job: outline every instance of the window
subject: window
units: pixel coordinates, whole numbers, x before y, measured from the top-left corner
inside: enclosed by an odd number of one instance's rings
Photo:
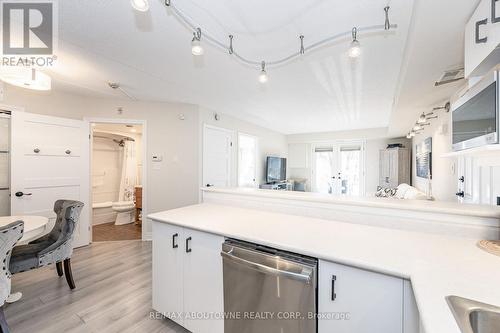
[[[241,187],[256,187],[256,172],[257,142],[257,138],[253,136],[245,134],[239,133],[238,136],[238,185]]]
[[[321,193],[332,193],[333,177],[333,147],[319,147],[314,149],[314,160],[315,164],[314,181],[315,186],[314,191]]]
[[[356,146],[344,146],[340,147],[340,163],[341,185],[341,194],[352,196],[360,196],[361,186],[360,178],[361,174],[361,145]]]

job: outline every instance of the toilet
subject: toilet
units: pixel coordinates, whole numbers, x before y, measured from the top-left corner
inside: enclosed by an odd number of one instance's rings
[[[135,205],[133,201],[119,201],[117,202],[113,202],[112,206],[113,212],[114,210],[117,214],[115,222],[115,225],[122,225],[132,223],[135,221]]]

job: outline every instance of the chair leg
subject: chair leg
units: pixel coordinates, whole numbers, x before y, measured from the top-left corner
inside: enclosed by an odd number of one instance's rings
[[[75,289],[76,287],[73,279],[71,267],[71,263],[69,258],[64,260],[64,271],[67,282],[70,288],[71,289]]]
[[[1,308],[0,306],[0,332],[5,333],[9,333],[10,331],[7,323],[6,320],[3,309],[3,305]]]
[[[56,264],[56,268],[58,276],[61,277],[63,276],[63,267],[62,262],[57,262]]]

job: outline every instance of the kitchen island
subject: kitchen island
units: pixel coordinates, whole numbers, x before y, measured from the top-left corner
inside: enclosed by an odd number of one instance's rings
[[[206,276],[197,276],[201,279],[209,278],[215,281],[215,287],[192,296],[204,302],[215,302],[220,310],[222,299],[222,287],[217,280],[222,278],[220,252],[218,245],[225,237],[251,242],[320,259],[320,280],[321,276],[321,261],[337,264],[404,280],[406,285],[410,284],[418,307],[419,319],[426,333],[460,333],[459,329],[445,299],[449,295],[456,295],[495,305],[500,305],[500,290],[496,285],[500,278],[500,259],[477,248],[475,239],[439,235],[325,220],[321,219],[205,203],[148,215],[153,221],[153,249],[155,245],[156,228],[164,225],[180,228],[195,232],[201,239],[208,240],[202,235],[213,235],[213,247],[207,245],[209,241],[205,242],[203,257],[199,258]],[[415,317],[411,310],[411,295],[405,301],[402,321],[407,327],[402,332],[415,332]],[[155,283],[155,274],[159,274],[171,259],[164,257],[163,253],[153,251],[153,283]],[[196,236],[183,238],[178,234],[171,243],[182,247],[195,246]],[[162,291],[153,285],[153,304],[163,297]],[[322,294],[328,294],[332,291],[322,289],[320,281],[318,292],[320,311]],[[167,267],[171,275],[175,267]],[[166,247],[171,247],[170,238]]]

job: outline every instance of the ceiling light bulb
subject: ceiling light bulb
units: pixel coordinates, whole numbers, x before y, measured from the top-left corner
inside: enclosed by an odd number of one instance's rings
[[[260,83],[266,83],[268,80],[268,75],[265,69],[265,63],[266,62],[262,61],[261,66],[261,71],[259,75],[258,79]]]
[[[134,9],[138,11],[145,12],[149,10],[149,4],[148,0],[131,0],[131,4]]]
[[[414,137],[415,135],[415,131],[412,130],[410,133],[410,137]]]
[[[406,136],[407,139],[411,139],[412,137],[411,133],[408,133]]]
[[[204,50],[200,42],[200,41],[195,39],[195,40],[192,41],[192,54],[196,56],[203,55],[204,51]]]
[[[355,40],[353,41],[352,41],[349,49],[348,54],[350,58],[358,58],[361,54],[361,47],[359,41]]]
[[[426,113],[422,113],[419,118],[417,122],[419,123],[417,124],[422,124],[426,122],[427,118],[425,114]]]

